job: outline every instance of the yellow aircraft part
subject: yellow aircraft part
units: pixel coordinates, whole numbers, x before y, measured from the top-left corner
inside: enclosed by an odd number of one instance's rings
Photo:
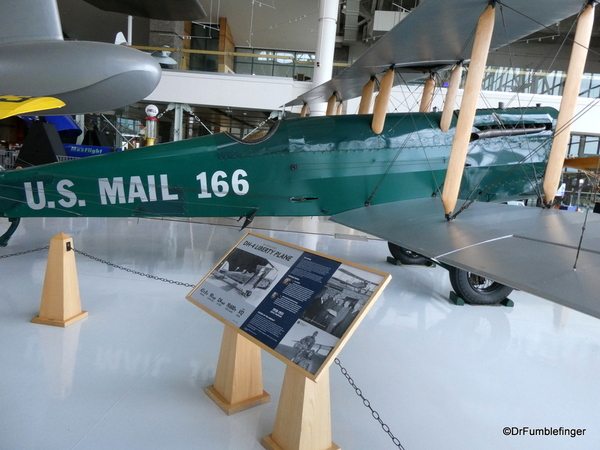
[[[65,103],[58,99],[51,97],[35,97],[25,96],[3,95],[0,98],[0,120],[9,117],[16,115],[63,107]]]
[[[600,171],[600,157],[596,156],[589,157],[573,158],[568,158],[564,160],[564,167],[576,169],[580,170],[593,171],[597,172]]]

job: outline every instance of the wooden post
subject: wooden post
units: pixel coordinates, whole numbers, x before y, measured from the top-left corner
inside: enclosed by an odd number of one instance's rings
[[[450,219],[457,201],[465,163],[479,95],[494,27],[495,9],[493,5],[488,5],[479,19],[473,47],[471,60],[455,134],[448,165],[442,196],[442,201],[447,219]]]
[[[260,347],[245,338],[234,327],[226,325],[224,330],[221,347],[215,378],[214,385],[206,388],[205,392],[228,416],[271,401],[270,395],[263,390]]]
[[[336,115],[342,115],[343,102],[340,101],[337,106]]]
[[[453,112],[454,112],[457,95],[462,75],[463,67],[461,62],[453,70],[450,79],[447,91],[440,123],[440,128],[442,132],[446,132],[449,130],[452,119]]]
[[[262,438],[261,443],[266,450],[340,450],[338,446],[331,441],[331,422],[330,403],[329,370],[324,370],[316,383],[308,379],[300,371],[288,366],[286,370],[274,426],[273,433]]]
[[[337,100],[337,94],[335,91],[328,100],[327,105],[326,115],[329,116],[334,115],[334,110]]]
[[[425,83],[419,110],[420,113],[430,112],[432,107],[433,99],[435,84],[435,80],[433,74],[426,80]]]
[[[370,112],[371,104],[374,91],[375,83],[375,77],[372,77],[365,85],[363,88],[359,107],[358,114],[369,114]]]
[[[372,131],[376,134],[381,134],[384,126],[387,110],[395,75],[394,68],[388,70],[381,80],[379,92],[375,102],[374,112],[372,122]]]
[[[43,288],[39,315],[31,320],[34,323],[63,327],[66,327],[79,320],[88,316],[88,312],[82,311],[75,260],[75,255],[72,238],[61,232],[51,239]]]
[[[543,187],[546,205],[550,205],[554,200],[559,184],[565,156],[570,137],[571,123],[574,116],[580,88],[594,21],[594,1],[590,1],[580,16],[578,22],[564,88],[552,146],[544,177]]]

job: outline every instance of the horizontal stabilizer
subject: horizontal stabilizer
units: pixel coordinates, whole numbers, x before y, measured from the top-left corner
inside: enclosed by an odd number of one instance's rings
[[[440,198],[403,201],[372,206],[335,215],[331,220],[381,238],[445,264],[463,269],[593,316],[600,319],[600,214],[589,214],[580,252],[578,247],[586,214],[567,211],[475,202],[452,221],[445,221]]]

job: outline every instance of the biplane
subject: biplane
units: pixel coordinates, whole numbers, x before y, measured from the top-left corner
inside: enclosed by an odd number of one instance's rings
[[[586,216],[585,241],[577,231],[585,217],[547,208],[517,208],[500,203],[515,199],[536,198],[550,206],[559,183],[573,112],[593,19],[595,0],[425,0],[351,66],[330,81],[285,104],[309,107],[312,102],[327,101],[329,115],[278,120],[264,137],[245,141],[224,133],[77,160],[0,172],[0,215],[15,222],[26,217],[241,217],[246,227],[255,216],[329,216],[335,221],[389,241],[393,256],[404,263],[436,263],[448,268],[455,291],[473,304],[499,302],[515,287],[600,318],[598,269],[600,265],[599,219]],[[477,109],[476,104],[487,54],[570,16],[579,16],[571,65],[560,111],[543,106]],[[421,112],[387,113],[390,90],[397,82],[426,78]],[[443,111],[429,111],[432,74],[443,69],[453,70]],[[362,97],[358,115],[333,115],[336,105],[358,96]],[[470,66],[459,111],[455,98],[464,64]],[[378,91],[372,114],[370,109],[373,92]]]

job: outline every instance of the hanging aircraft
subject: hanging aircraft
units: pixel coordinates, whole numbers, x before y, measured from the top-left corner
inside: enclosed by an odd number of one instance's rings
[[[545,208],[519,208],[497,203],[514,199],[541,198],[550,205],[563,166],[549,170],[548,163],[564,158],[565,147],[553,150],[565,134],[563,123],[573,118],[543,106],[476,110],[475,104],[487,53],[576,14],[588,25],[596,0],[425,0],[348,69],[329,82],[288,103],[294,106],[327,99],[330,113],[339,102],[362,95],[359,115],[293,118],[277,121],[265,137],[246,141],[225,133],[84,159],[0,172],[0,214],[14,222],[2,239],[7,240],[22,217],[241,217],[247,226],[255,216],[331,216],[332,220],[390,241],[391,252],[400,262],[436,263],[448,268],[457,294],[474,303],[491,303],[504,299],[515,287],[600,318],[599,292],[600,242],[589,238],[600,234],[600,221],[588,217],[585,244],[570,233],[583,216]],[[426,97],[421,113],[386,113],[391,87],[399,81],[425,77],[448,66],[454,68],[444,112],[429,112]],[[469,61],[469,75],[460,111],[453,110],[462,64]],[[380,85],[373,114],[367,112],[375,85]],[[577,37],[575,48],[586,48],[585,38]]]

